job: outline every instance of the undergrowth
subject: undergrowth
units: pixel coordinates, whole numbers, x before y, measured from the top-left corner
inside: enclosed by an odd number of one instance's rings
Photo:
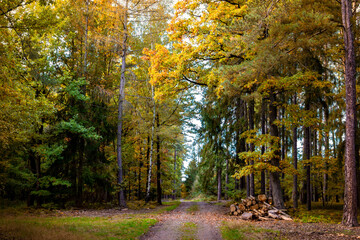
[[[341,203],[333,203],[329,204],[329,203],[324,207],[323,208],[322,203],[318,202],[313,202],[312,205],[312,210],[308,211],[306,208],[306,205],[300,205],[298,209],[294,211],[295,210],[291,210],[290,213],[294,218],[295,223],[296,222],[307,223],[330,223],[337,224],[341,223],[343,212],[343,204]]]

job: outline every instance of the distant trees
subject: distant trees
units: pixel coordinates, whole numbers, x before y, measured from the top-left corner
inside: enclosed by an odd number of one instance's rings
[[[150,72],[152,79],[163,84],[157,95],[163,95],[168,91],[177,91],[195,84],[207,87],[204,91],[204,105],[199,108],[203,114],[201,130],[203,154],[199,166],[200,173],[217,168],[217,174],[212,173],[206,181],[199,181],[209,190],[209,182],[221,182],[225,175],[219,173],[225,169],[225,158],[234,159],[230,170],[236,177],[234,188],[246,188],[248,195],[265,191],[273,197],[274,204],[280,208],[284,207],[284,199],[292,196],[295,208],[299,197],[311,210],[311,201],[318,201],[321,196],[324,205],[328,200],[338,201],[345,189],[344,224],[355,225],[346,223],[350,212],[356,215],[356,210],[353,204],[357,186],[355,182],[355,158],[359,153],[348,134],[355,133],[355,112],[350,115],[354,118],[346,121],[346,143],[341,139],[345,134],[345,125],[341,120],[345,113],[343,109],[345,96],[349,100],[354,90],[355,73],[350,71],[356,64],[354,60],[356,51],[351,51],[351,10],[357,9],[358,5],[349,1],[342,1],[343,6],[348,5],[347,13],[343,8],[343,19],[346,57],[344,74],[342,59],[342,29],[338,28],[341,21],[341,5],[334,1],[317,1],[309,0],[287,1],[208,1],[194,0],[178,3],[175,7],[175,14],[170,24],[169,35],[173,43],[170,49],[157,45]],[[344,190],[342,168],[343,162],[345,144],[347,151],[352,151],[352,157],[346,157],[345,164],[347,184]],[[228,145],[228,155],[219,158],[219,148]],[[350,113],[350,107],[354,111],[355,96],[345,112]],[[346,76],[346,93],[342,76]],[[303,183],[300,189],[298,179]],[[217,96],[208,102],[212,95]],[[232,130],[226,135],[227,128]],[[354,22],[354,29],[359,26]],[[288,187],[291,180],[292,189]],[[220,106],[221,112],[216,110]],[[350,195],[349,188],[354,195]]]
[[[58,206],[73,205],[81,206],[99,202],[112,202],[120,200],[118,193],[121,189],[124,194],[119,205],[124,206],[125,199],[144,199],[149,165],[151,126],[153,104],[147,59],[143,59],[142,50],[164,40],[154,32],[165,28],[167,10],[162,2],[146,1],[140,3],[129,1],[129,15],[128,22],[124,21],[126,6],[118,1],[94,1],[60,0],[58,1],[2,1],[0,9],[1,60],[0,67],[0,100],[1,110],[0,125],[1,131],[0,146],[3,157],[0,161],[0,196],[5,198],[27,200],[28,205],[49,206],[53,204]],[[170,195],[175,190],[180,195],[180,174],[184,153],[182,146],[181,117],[182,103],[173,97],[157,108],[159,123],[154,134],[155,139],[159,139],[155,153],[161,166],[158,171],[161,181],[161,198],[165,194]],[[118,172],[116,144],[117,136],[120,140],[122,163]],[[118,118],[118,108],[121,101],[123,111],[120,137],[117,132]],[[156,181],[152,177],[149,184],[156,190]],[[123,88],[119,90],[120,79],[127,80]],[[174,162],[174,150],[176,146],[177,152],[176,162]],[[157,193],[151,192],[151,200],[155,199]],[[121,171],[123,176],[119,183],[118,176]]]
[[[345,200],[343,224],[355,227],[359,187],[356,181],[356,173],[359,169],[359,144],[356,103],[357,34],[359,25],[352,15],[360,6],[356,1],[294,0],[177,1],[170,23],[168,4],[161,1],[102,1],[98,0],[20,1],[2,0],[0,9],[0,150],[3,154],[0,163],[0,193],[2,197],[26,199],[29,205],[58,204],[72,204],[80,206],[86,203],[117,200],[120,207],[124,207],[127,199],[156,199],[160,205],[162,195],[180,194],[182,161],[185,157],[183,127],[190,109],[202,118],[199,132],[200,160],[195,157],[186,173],[187,179],[181,190],[199,189],[207,193],[216,194],[218,198],[265,193],[273,197],[274,204],[282,209],[286,200],[292,198],[295,209],[299,199],[310,210],[312,201],[326,202]],[[195,102],[189,94],[194,85],[202,88],[203,100],[193,109],[188,106]]]

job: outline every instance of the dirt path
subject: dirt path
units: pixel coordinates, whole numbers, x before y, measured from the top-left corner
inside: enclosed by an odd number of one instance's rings
[[[152,227],[148,233],[141,237],[142,240],[157,240],[180,239],[184,239],[215,240],[222,239],[220,232],[219,227],[225,216],[224,213],[228,210],[225,207],[218,205],[202,202],[182,202],[178,208],[166,214],[163,214],[159,219],[159,223]]]

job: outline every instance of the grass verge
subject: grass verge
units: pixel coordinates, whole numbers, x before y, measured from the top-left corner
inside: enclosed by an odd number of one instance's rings
[[[223,222],[223,224],[221,228],[221,233],[224,240],[238,240],[242,239],[246,240],[251,239],[280,239],[280,232],[278,231],[268,229],[258,228],[248,224],[233,222]]]
[[[174,210],[175,209],[179,206],[181,202],[179,201],[173,201],[169,202],[163,202],[163,205],[166,207],[159,208],[161,209],[155,211],[154,213],[156,214],[160,214],[165,212]]]
[[[99,217],[48,217],[12,216],[2,216],[0,219],[0,239],[11,239],[46,240],[50,239],[54,240],[67,239],[65,240],[86,239],[137,239],[143,234],[148,231],[149,227],[155,224],[158,220],[147,218],[134,218],[130,219]]]
[[[341,223],[342,219],[343,211],[343,204],[341,203],[329,203],[324,207],[323,208],[322,203],[318,202],[313,202],[312,205],[312,209],[313,210],[309,211],[306,209],[306,205],[301,205],[298,207],[300,208],[295,211],[290,211],[290,214],[294,217],[294,221],[296,222],[307,223],[328,223],[337,224]],[[360,214],[358,217],[358,221],[360,221]]]

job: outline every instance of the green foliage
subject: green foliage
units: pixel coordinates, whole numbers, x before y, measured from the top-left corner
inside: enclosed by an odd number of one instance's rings
[[[243,176],[246,176],[252,173],[259,173],[263,171],[267,170],[271,172],[281,172],[293,175],[298,173],[293,167],[290,163],[290,159],[286,158],[280,161],[280,167],[273,166],[270,162],[275,156],[279,158],[281,156],[276,156],[275,153],[279,152],[280,138],[271,136],[268,134],[258,134],[256,130],[249,130],[251,131],[246,131],[240,136],[246,139],[246,142],[250,144],[254,144],[256,151],[249,151],[240,153],[239,157],[244,160],[247,165],[242,167],[238,166],[239,171],[235,172],[234,177],[239,179]],[[261,155],[261,147],[266,146],[266,151]],[[250,164],[251,161],[255,164]]]
[[[229,190],[225,192],[229,199],[233,200],[238,202],[242,200],[240,199],[245,199],[246,197],[246,190],[236,189],[235,190],[234,184],[227,185]]]

